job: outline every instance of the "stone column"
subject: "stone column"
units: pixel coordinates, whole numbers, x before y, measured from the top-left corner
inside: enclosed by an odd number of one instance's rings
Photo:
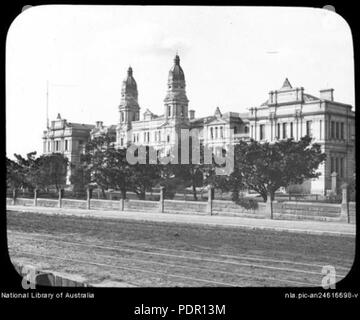
[[[63,207],[62,206],[62,189],[59,189],[58,205],[59,208]]]
[[[208,188],[208,198],[207,207],[207,211],[211,216],[212,214],[213,200],[213,196],[214,190],[213,186],[209,185]]]
[[[37,190],[35,187],[34,192],[34,206],[37,206]]]
[[[349,207],[348,188],[348,184],[345,183],[341,186],[342,190],[342,199],[341,208],[341,212],[340,216],[341,220],[346,221],[349,223],[350,223]]]
[[[162,185],[160,188],[160,193],[159,206],[159,210],[162,214],[164,211],[164,188]]]
[[[332,172],[334,173],[331,173],[331,191],[335,194],[337,194],[337,178],[338,174],[336,172]]]
[[[90,187],[87,187],[87,209],[90,209],[90,200],[91,202],[90,198],[91,200],[90,191]]]
[[[13,194],[12,198],[13,202],[12,200],[13,203],[11,204],[15,205],[16,203],[16,194],[17,196],[16,192],[16,188],[13,189]]]

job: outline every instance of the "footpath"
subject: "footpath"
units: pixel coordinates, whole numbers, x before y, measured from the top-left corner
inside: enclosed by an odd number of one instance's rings
[[[228,216],[183,214],[146,212],[134,211],[117,211],[77,209],[42,207],[38,207],[11,205],[7,205],[7,211],[30,212],[51,215],[60,215],[97,218],[106,219],[117,219],[141,221],[146,221],[187,224],[197,224],[224,227],[233,227],[249,229],[260,229],[276,231],[290,232],[321,235],[348,236],[354,237],[356,233],[356,225],[344,223],[336,222],[307,221],[266,219],[255,218],[235,217]]]

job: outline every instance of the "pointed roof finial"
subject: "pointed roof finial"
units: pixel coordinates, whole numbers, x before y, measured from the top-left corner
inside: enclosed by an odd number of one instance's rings
[[[213,114],[217,117],[222,117],[222,114],[219,107],[217,105],[216,111],[215,109],[215,114]]]
[[[178,55],[178,53],[176,53],[176,55],[174,59],[174,61],[175,65],[179,65],[180,63],[180,59]]]
[[[286,78],[283,84],[281,89],[291,88],[289,89],[293,88],[292,87],[288,79],[289,78]]]
[[[58,112],[57,119],[60,120],[61,120],[60,112],[59,114]]]
[[[132,71],[133,73],[132,66],[131,68],[130,64],[127,72],[129,76],[132,76]]]

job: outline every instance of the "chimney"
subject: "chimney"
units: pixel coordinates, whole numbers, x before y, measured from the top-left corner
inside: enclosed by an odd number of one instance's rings
[[[333,101],[334,101],[334,99],[333,95],[334,89],[330,88],[331,89],[326,89],[320,90],[320,99],[324,100]]]
[[[190,117],[189,115],[190,120],[194,119],[195,117],[195,110],[189,110]]]
[[[103,121],[96,121],[96,127],[98,128],[102,128],[103,126]]]

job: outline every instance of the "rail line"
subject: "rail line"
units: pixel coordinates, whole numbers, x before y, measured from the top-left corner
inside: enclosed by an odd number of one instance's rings
[[[118,261],[131,261],[137,263],[141,263],[164,266],[172,268],[178,268],[190,271],[191,270],[198,270],[219,275],[228,275],[234,277],[242,277],[274,282],[300,285],[305,286],[314,286],[313,282],[306,282],[295,280],[276,278],[269,276],[264,277],[257,275],[246,273],[238,273],[234,272],[232,273],[220,270],[216,270],[202,267],[202,268],[184,265],[164,263],[156,261],[138,259],[121,257],[117,257],[101,254],[94,255],[99,259],[114,259]],[[88,248],[98,248],[110,250],[118,250],[120,248],[101,246],[97,246],[86,244],[81,244],[68,241],[63,241],[60,242],[71,245],[77,245],[84,246]],[[54,242],[58,244],[59,242],[52,239],[34,239],[30,237],[22,237],[14,236],[24,240],[42,240]],[[276,270],[289,271],[297,273],[297,269],[276,268],[272,267],[269,267]],[[203,261],[204,259],[198,259],[193,257],[189,257],[170,255],[175,257]],[[140,271],[145,269],[130,267],[120,267],[126,270],[133,270]],[[239,264],[237,265],[255,267],[270,268],[265,266],[246,264]],[[227,285],[226,282],[207,280],[210,283],[214,283],[220,285]],[[222,264],[229,264],[225,261],[223,261],[206,259],[209,261]],[[197,278],[190,278],[185,276],[175,275],[178,277],[185,279],[196,281]],[[317,272],[305,272],[306,274],[317,275],[322,274]],[[171,277],[175,276],[174,274],[168,273],[160,273]],[[140,251],[143,254],[158,254],[144,251]],[[25,254],[32,255],[29,252],[21,251]],[[66,260],[66,258],[56,257],[62,260]],[[89,263],[86,259],[81,263]],[[158,273],[158,271],[153,271],[149,273]],[[161,254],[161,256],[170,256],[165,254]],[[344,277],[341,275],[336,275],[339,277]],[[204,282],[205,279],[199,279]],[[233,281],[231,286],[234,286]],[[110,267],[112,265],[106,264]],[[304,272],[303,269],[299,271]],[[45,238],[48,238],[47,234]],[[41,254],[40,256],[46,256]],[[126,250],[131,251],[135,250]]]
[[[202,258],[179,255],[170,254],[155,252],[150,252],[138,249],[129,249],[116,247],[97,245],[93,245],[85,243],[68,241],[64,240],[61,240],[62,243],[65,243],[70,245],[86,247],[91,248],[95,248],[108,250],[122,252],[136,252],[147,255],[154,255],[166,257],[170,257],[184,259],[217,263],[224,264],[228,264],[241,266],[245,266],[255,268],[260,268],[273,270],[290,272],[301,273],[312,275],[321,275],[321,272],[317,272],[299,269],[286,268],[269,266],[231,261],[223,261],[215,259],[207,259]],[[18,236],[18,238],[28,240],[35,240],[31,237],[24,237]],[[57,240],[47,239],[47,241],[55,242],[56,244]],[[336,277],[345,277],[345,275],[341,275],[337,274]]]
[[[107,259],[124,260],[149,264],[163,265],[164,266],[178,268],[183,268],[189,270],[197,270],[210,272],[212,273],[229,275],[233,277],[235,276],[249,278],[259,279],[269,281],[274,281],[292,284],[307,286],[315,286],[312,283],[294,280],[274,278],[275,277],[264,277],[252,274],[246,273],[233,273],[216,270],[213,269],[178,265],[171,264],[154,261],[144,260],[138,259],[117,257],[106,255],[100,254],[96,254],[95,256],[102,259],[107,258]],[[26,251],[9,248],[17,253],[21,252],[22,254],[39,256],[42,257],[50,257],[42,254],[34,254]],[[75,261],[74,259],[58,257],[56,256],[49,256],[54,259],[67,260],[71,261]],[[133,270],[140,271],[145,269],[136,268],[130,267],[121,267],[127,270]],[[160,273],[154,270],[154,273],[162,274],[173,277],[173,275],[166,272]],[[227,284],[223,282],[209,280],[208,282],[220,284]],[[193,278],[185,277],[185,279],[194,280],[200,278]],[[82,260],[83,264],[87,263],[87,260]],[[114,265],[107,264],[103,264],[111,267]],[[77,263],[81,260],[76,259]],[[236,285],[232,284],[232,286],[240,286]],[[92,261],[90,264],[94,264]],[[147,268],[146,270],[150,272]]]
[[[137,242],[136,244],[123,240],[112,240],[108,242],[124,244],[129,247],[149,249],[163,251],[169,251],[182,252],[186,254],[209,255],[217,257],[233,259],[239,259],[259,261],[275,263],[284,264],[289,264],[294,265],[311,267],[318,268],[322,268],[327,263],[321,264],[317,264],[298,262],[286,260],[270,259],[255,255],[246,255],[242,254],[236,255],[228,255],[220,254],[209,252],[202,252],[198,251],[177,249],[163,248],[152,246],[145,243],[141,243]],[[64,240],[64,236],[60,236],[41,234],[30,234],[34,237],[49,237],[57,239]],[[24,235],[29,235],[29,233],[24,232],[12,231],[8,230],[8,233]],[[347,271],[350,269],[348,268],[337,265],[336,269],[341,269]],[[72,236],[77,236],[80,234],[73,233]],[[211,248],[207,248],[205,249],[211,250]]]
[[[178,278],[195,281],[215,284],[223,286],[237,287],[233,284],[227,283],[197,278],[184,276],[167,273],[162,272],[158,271],[152,271],[139,268],[128,267],[124,267],[113,265],[102,263],[88,261],[84,260],[76,259],[65,258],[56,256],[52,256],[41,254],[30,253],[25,251],[15,249],[15,252],[21,253],[27,255],[36,256],[44,258],[75,262],[78,263],[95,265],[96,266],[107,267],[117,269],[132,271],[137,271],[145,273],[155,274],[160,275],[164,275],[170,277]]]

